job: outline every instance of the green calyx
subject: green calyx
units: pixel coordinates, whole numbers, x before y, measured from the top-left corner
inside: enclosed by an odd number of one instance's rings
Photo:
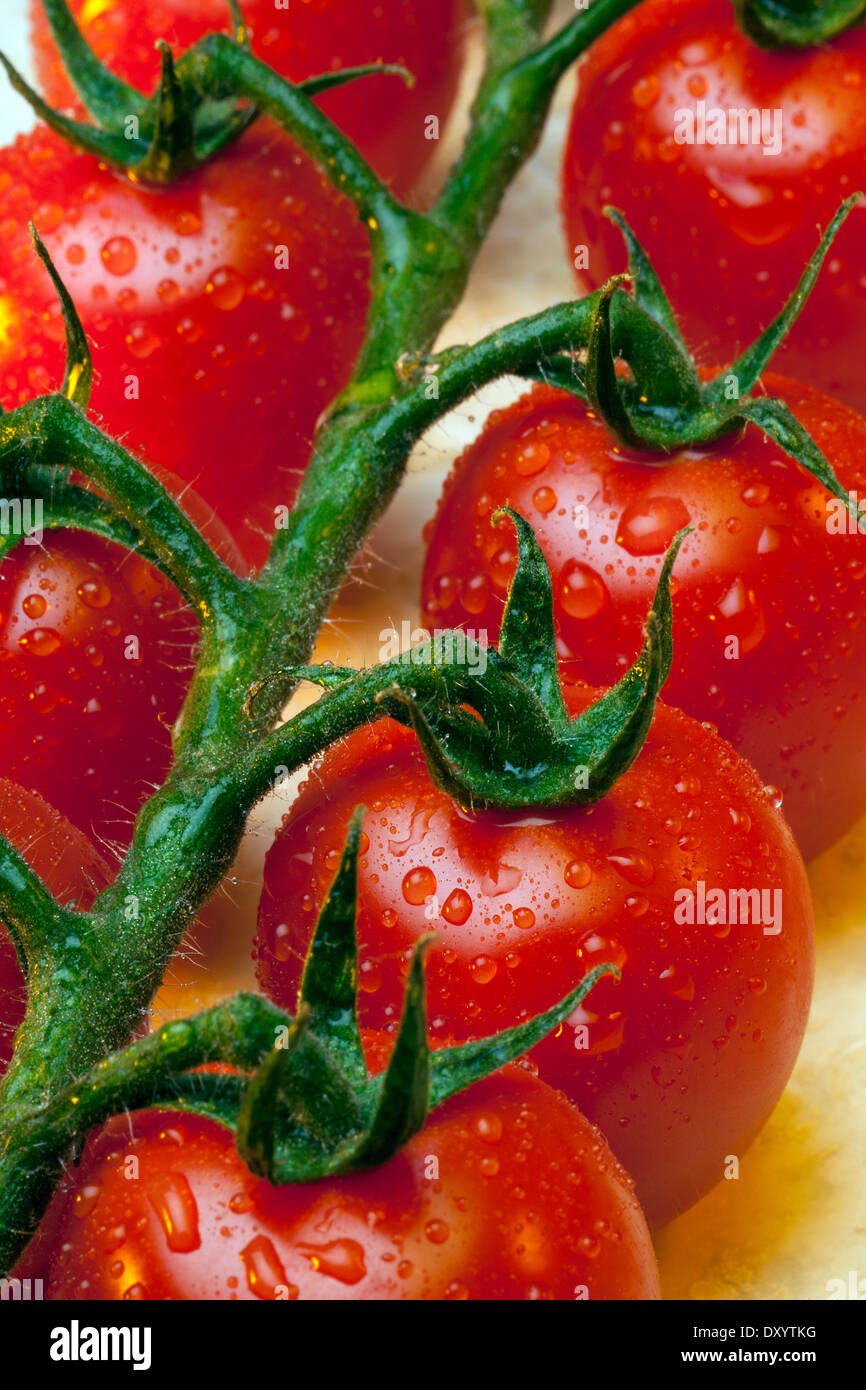
[[[863,20],[866,15],[866,0],[733,0],[737,23],[749,39],[764,48],[807,47],[825,43]]]
[[[479,1041],[432,1052],[428,1047],[423,959],[431,937],[418,942],[413,955],[401,1022],[386,1071],[369,1076],[358,1023],[357,868],[363,813],[361,806],[354,813],[339,869],[321,911],[305,964],[295,1017],[288,1016],[260,996],[241,995],[202,1014],[168,1025],[101,1063],[94,1071],[56,1098],[38,1120],[70,1143],[113,1113],[146,1105],[194,1113],[216,1121],[234,1132],[239,1152],[254,1173],[276,1184],[301,1182],[372,1168],[387,1162],[423,1126],[431,1109],[525,1053],[568,1017],[602,976],[620,973],[611,963],[597,966],[555,1006],[523,1024]],[[244,1070],[236,1075],[194,1073],[189,1068],[220,1060]],[[27,1141],[27,1121],[18,1142]]]
[[[638,756],[650,727],[657,697],[669,673],[672,657],[671,569],[690,527],[679,532],[664,557],[640,655],[622,679],[589,708],[573,719],[568,713],[559,685],[551,581],[547,563],[529,524],[508,507],[493,519],[509,519],[518,532],[518,562],[505,607],[497,650],[480,646],[468,633],[448,630],[437,634],[385,666],[358,673],[326,667],[298,667],[295,674],[324,685],[323,713],[329,701],[346,700],[372,686],[376,706],[415,731],[434,783],[451,798],[470,810],[592,804],[605,796]]]
[[[123,168],[134,181],[156,185],[168,185],[203,165],[246,130],[259,114],[253,104],[238,98],[215,81],[204,38],[176,60],[168,44],[160,41],[161,73],[154,92],[149,98],[118,78],[96,57],[80,30],[65,0],[43,0],[44,9],[69,77],[94,123],[79,122],[53,109],[28,83],[1,52],[0,59],[14,88],[45,123],[71,143],[116,168]],[[395,73],[410,81],[407,71],[394,65],[378,64],[332,72],[297,85],[309,97],[370,74]],[[248,48],[247,34],[237,0],[227,0],[235,42]]]
[[[730,367],[711,380],[703,383],[679,330],[673,310],[643,248],[619,211],[607,207],[604,212],[621,230],[628,251],[629,272],[613,277],[596,297],[586,342],[585,361],[563,355],[537,372],[537,377],[586,401],[602,416],[612,433],[625,447],[666,456],[687,447],[711,443],[743,428],[749,422],[757,425],[831,493],[849,506],[858,521],[860,514],[822,452],[781,399],[750,394],[803,308],[837,232],[862,195],[857,193],[845,200],[830,223],[791,297],[773,322]],[[621,288],[624,280],[631,280],[632,294]]]

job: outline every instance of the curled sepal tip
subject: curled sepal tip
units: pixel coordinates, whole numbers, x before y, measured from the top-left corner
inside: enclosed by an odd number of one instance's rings
[[[626,243],[633,294],[627,294],[616,276],[603,289],[590,325],[584,380],[587,395],[614,435],[627,447],[665,455],[696,445],[709,443],[740,430],[749,422],[758,424],[834,496],[856,510],[826,457],[779,399],[751,396],[768,364],[795,323],[807,301],[835,237],[864,194],[857,192],[844,199],[823,233],[798,282],[779,314],[739,358],[710,381],[702,382],[680,334],[671,307],[643,248],[620,212],[606,207],[606,215],[617,225]]]

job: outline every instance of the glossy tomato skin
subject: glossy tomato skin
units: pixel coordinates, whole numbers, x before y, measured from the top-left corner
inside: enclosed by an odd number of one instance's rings
[[[275,127],[262,122],[202,171],[161,192],[142,190],[68,147],[42,126],[0,152],[0,396],[7,409],[58,386],[63,374],[64,332],[53,286],[34,255],[26,223],[33,217],[75,302],[93,348],[95,376],[91,415],[133,451],[192,485],[235,538],[249,564],[262,563],[277,520],[276,508],[290,506],[306,463],[317,417],[347,380],[360,343],[367,303],[368,248],[364,232],[352,209]]]
[[[593,807],[469,815],[432,786],[414,736],[388,721],[358,732],[324,757],[300,795],[267,857],[256,948],[261,985],[280,1005],[295,1008],[302,961],[317,910],[334,874],[353,806],[367,806],[360,862],[358,923],[362,1020],[370,1027],[393,1027],[399,1017],[410,948],[425,931],[438,934],[426,958],[430,1033],[440,1044],[488,1035],[551,1006],[591,968],[608,961],[622,969],[622,979],[604,979],[563,1027],[531,1053],[542,1079],[563,1090],[600,1129],[634,1179],[651,1227],[687,1208],[722,1177],[725,1155],[742,1153],[779,1098],[797,1054],[808,1012],[813,968],[812,918],[805,872],[789,831],[750,767],[713,733],[675,710],[659,706],[644,751],[606,798]],[[761,925],[692,925],[675,921],[678,890],[698,890],[699,881],[709,889],[761,889],[782,894],[782,931],[768,936]],[[570,708],[583,709],[591,696],[571,689]]]
[[[108,885],[113,875],[111,867],[86,837],[41,797],[2,777],[0,781],[0,832],[23,856],[60,902],[66,905],[73,903],[81,910],[86,910],[98,892]],[[4,927],[0,924],[0,1074],[4,1071],[11,1055],[13,1034],[24,1014],[26,987],[13,945]]]
[[[652,1246],[632,1185],[596,1130],[568,1102],[528,1072],[513,1065],[434,1111],[423,1131],[385,1165],[368,1173],[279,1188],[251,1175],[238,1155],[231,1134],[209,1120],[148,1111],[134,1116],[132,1142],[127,1119],[112,1122],[92,1141],[73,1184],[55,1200],[18,1270],[19,1277],[43,1277],[47,1299],[362,1300],[658,1299],[658,1278]],[[138,1176],[130,1180],[130,1158],[138,1159]]]
[[[462,35],[466,12],[463,0],[442,0],[435,6],[419,6],[411,0],[307,0],[277,9],[272,0],[244,0],[243,14],[253,52],[282,75],[296,82],[334,70],[382,61],[404,65],[416,79],[411,88],[396,76],[372,77],[319,98],[319,104],[355,143],[379,174],[405,195],[437,148],[436,140],[425,137],[425,120],[435,114],[443,130],[457,91],[462,60]],[[223,0],[119,0],[94,5],[91,0],[70,0],[70,8],[96,54],[127,82],[150,94],[160,73],[156,40],[167,39],[176,55],[185,51],[208,31],[229,31],[228,7]],[[33,0],[32,27],[39,84],[51,103],[74,107],[77,99],[67,78],[39,0]]]
[[[844,198],[862,188],[866,163],[866,26],[857,26],[828,44],[803,50],[762,51],[737,29],[730,0],[648,0],[597,40],[583,65],[564,158],[562,193],[569,257],[579,250],[574,264],[594,288],[625,267],[621,235],[601,213],[608,202],[621,208],[645,247],[669,295],[690,346],[715,361],[731,361],[777,313],[796,284],[825,227]],[[779,369],[866,411],[866,380],[860,366],[866,346],[866,208],[859,206],[839,234],[808,305],[775,360]],[[684,111],[698,122],[701,102],[705,113],[741,109],[765,110],[767,153],[757,144],[677,143],[676,132]],[[781,141],[772,154],[774,128]]]
[[[129,843],[134,815],[152,788],[163,781],[171,762],[171,726],[179,713],[191,676],[198,633],[196,619],[171,583],[143,559],[88,533],[60,530],[46,534],[41,547],[21,542],[0,563],[0,760],[6,773],[20,785],[43,796],[85,834],[111,845]]]
[[[666,547],[680,526],[691,525],[673,577],[674,656],[664,700],[713,723],[784,797],[783,808],[807,860],[836,840],[866,808],[866,744],[863,739],[866,626],[862,618],[866,538],[838,518],[841,505],[755,428],[706,451],[683,450],[667,459],[639,459],[619,448],[599,420],[574,398],[539,388],[495,416],[453,469],[430,529],[422,593],[426,626],[481,628],[495,639],[514,562],[513,529],[492,524],[492,511],[507,501],[531,522],[551,568],[562,670],[596,685],[613,683],[634,659]],[[866,498],[866,424],[857,414],[811,389],[769,374],[763,381],[769,394],[783,398],[830,459],[845,487]]]

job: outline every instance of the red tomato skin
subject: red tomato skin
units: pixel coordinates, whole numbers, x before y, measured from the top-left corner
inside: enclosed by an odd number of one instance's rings
[[[610,203],[622,209],[654,264],[691,346],[715,360],[732,361],[774,317],[794,288],[825,227],[844,198],[862,188],[866,158],[866,27],[860,25],[821,47],[764,52],[740,34],[729,0],[648,0],[599,38],[583,64],[564,157],[562,193],[569,257],[585,246],[589,264],[579,271],[594,288],[625,267],[621,235],[601,212]],[[866,206],[858,206],[837,238],[810,301],[774,362],[781,372],[814,385],[866,413],[866,384],[861,366],[866,345]],[[781,113],[781,152],[767,155],[755,144],[688,144],[675,141],[677,111],[698,114],[701,101],[706,111],[745,108]]]
[[[234,536],[249,564],[262,564],[281,508],[292,504],[319,414],[345,384],[361,341],[368,298],[369,253],[365,234],[353,211],[308,160],[272,126],[262,122],[202,171],[161,192],[144,191],[69,148],[42,126],[0,152],[0,396],[7,410],[59,386],[63,374],[64,332],[54,289],[34,254],[26,223],[33,217],[73,297],[91,343],[95,372],[91,417],[134,452],[191,484]]]
[[[808,1013],[813,971],[812,917],[806,875],[789,831],[750,767],[713,733],[677,711],[660,705],[644,751],[606,798],[593,807],[469,815],[432,786],[414,736],[389,721],[358,732],[324,756],[288,814],[266,861],[255,952],[261,986],[279,1005],[294,1009],[303,957],[318,907],[332,879],[353,806],[367,806],[358,876],[361,1022],[372,1028],[393,1028],[400,1016],[409,953],[419,937],[432,930],[438,936],[427,956],[428,1019],[436,1045],[490,1035],[553,1005],[591,968],[607,961],[621,968],[622,980],[604,979],[562,1028],[530,1053],[542,1079],[561,1089],[602,1131],[633,1179],[652,1228],[687,1208],[722,1177],[726,1154],[742,1154],[778,1100],[794,1063]],[[724,928],[674,922],[675,892],[702,882],[709,888],[781,891],[783,930],[771,936],[754,924]],[[570,691],[571,708],[580,709],[600,692]]]
[[[59,901],[86,910],[98,892],[108,885],[114,875],[110,866],[87,838],[41,797],[2,777],[0,781],[0,832],[24,857],[30,866],[43,880]],[[11,1055],[13,1034],[23,1018],[26,995],[26,986],[15,950],[5,928],[0,923],[0,1075],[6,1069]]]
[[[401,64],[416,78],[411,88],[396,76],[372,77],[320,97],[318,103],[353,141],[381,176],[405,196],[437,149],[436,140],[425,137],[425,120],[433,114],[443,130],[459,86],[466,9],[462,0],[443,0],[435,7],[419,6],[411,0],[310,0],[277,10],[272,0],[244,0],[243,14],[253,52],[282,75],[296,82],[337,69],[382,61]],[[228,8],[222,0],[127,0],[95,8],[88,0],[71,0],[70,8],[95,52],[119,77],[150,94],[159,76],[158,39],[166,39],[178,56],[209,31],[229,31]],[[50,102],[63,108],[80,105],[65,72],[39,0],[34,0],[30,17],[39,84]]]
[[[863,738],[866,629],[862,617],[866,546],[863,535],[830,532],[841,504],[754,428],[713,448],[640,461],[617,446],[600,421],[573,397],[539,388],[492,417],[483,433],[455,465],[428,531],[422,602],[427,626],[486,629],[492,643],[498,632],[507,586],[515,566],[513,530],[493,525],[491,514],[506,501],[531,522],[551,569],[562,673],[594,685],[612,684],[635,658],[664,552],[680,525],[697,528],[684,544],[672,581],[674,658],[663,699],[711,723],[783,793],[785,813],[807,860],[835,841],[866,808],[866,742]],[[783,398],[828,456],[844,486],[866,499],[866,424],[857,414],[815,391],[771,374],[763,378],[767,393]]]
[[[251,1175],[237,1153],[231,1134],[211,1121],[175,1113],[139,1112],[131,1121],[113,1121],[93,1139],[72,1184],[59,1194],[19,1266],[18,1277],[43,1277],[46,1298],[57,1300],[378,1300],[657,1299],[660,1291],[652,1243],[630,1181],[598,1133],[567,1101],[520,1067],[511,1066],[434,1111],[423,1131],[383,1167],[367,1173],[278,1188]],[[129,1179],[129,1157],[138,1159],[138,1178]],[[430,1177],[436,1159],[441,1177]]]
[[[178,715],[190,679],[198,633],[194,615],[168,580],[141,558],[88,533],[60,530],[46,534],[42,547],[21,543],[1,562],[0,573],[0,755],[5,772],[20,785],[43,796],[85,834],[111,846],[129,843],[135,813],[153,787],[162,784],[171,762],[171,726]]]

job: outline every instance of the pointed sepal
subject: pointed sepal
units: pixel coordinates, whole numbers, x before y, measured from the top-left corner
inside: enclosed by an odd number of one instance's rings
[[[45,0],[46,13],[68,74],[94,124],[78,121],[51,107],[4,55],[0,57],[12,85],[46,124],[74,146],[127,173],[133,181],[165,186],[202,166],[239,135],[258,117],[254,105],[237,96],[216,78],[207,35],[175,60],[167,43],[161,43],[161,74],[150,98],[120,80],[95,56],[65,0]],[[396,74],[411,82],[411,75],[400,65],[376,63],[319,75],[296,85],[310,97],[370,75]],[[249,38],[239,3],[227,0],[235,45],[249,49]]]
[[[48,272],[60,301],[66,339],[66,357],[64,378],[60,389],[62,394],[83,409],[88,407],[93,377],[92,361],[88,341],[73,301],[32,221],[29,228],[37,255]]]
[[[633,294],[626,294],[616,276],[602,289],[589,329],[584,377],[588,397],[615,436],[628,448],[648,451],[643,461],[651,466],[653,453],[664,457],[686,447],[710,443],[755,422],[835,497],[850,502],[829,461],[780,399],[751,396],[762,373],[801,313],[837,234],[850,213],[864,195],[856,192],[844,200],[825,230],[794,291],[773,322],[733,364],[710,381],[702,382],[684,345],[669,303],[646,254],[622,214],[611,208],[604,210],[620,229],[626,244]],[[617,361],[627,365],[627,372],[616,370]]]
[[[507,511],[519,532],[518,563],[507,602],[503,647],[488,652],[485,671],[472,675],[467,665],[432,671],[423,682],[414,672],[382,691],[380,698],[394,715],[414,728],[432,779],[450,797],[470,809],[592,804],[603,797],[637,757],[649,728],[658,695],[668,675],[672,658],[672,613],[670,583],[672,567],[690,528],[684,528],[675,538],[663,561],[640,655],[617,684],[588,709],[572,720],[567,714],[558,682],[549,569],[531,528],[522,519]]]
[[[339,867],[321,909],[303,969],[297,1011],[308,1015],[310,1028],[318,1039],[337,1055],[347,1076],[356,1084],[367,1075],[356,1012],[358,981],[358,958],[355,925],[357,906],[357,866],[365,808],[359,805],[353,813]]]

